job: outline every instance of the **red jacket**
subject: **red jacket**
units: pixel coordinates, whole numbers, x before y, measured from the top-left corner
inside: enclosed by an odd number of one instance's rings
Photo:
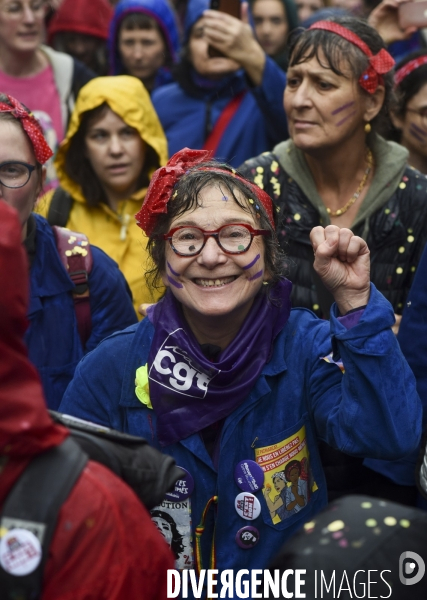
[[[45,572],[42,600],[158,600],[166,598],[167,568],[174,568],[174,559],[164,540],[152,522],[148,513],[130,489],[110,471],[99,464],[90,461],[61,509]],[[53,423],[47,412],[37,372],[28,360],[22,338],[26,325],[28,285],[28,269],[25,253],[21,243],[20,227],[15,211],[0,201],[0,334],[0,510],[10,489],[32,457],[61,443],[69,433],[66,429]]]

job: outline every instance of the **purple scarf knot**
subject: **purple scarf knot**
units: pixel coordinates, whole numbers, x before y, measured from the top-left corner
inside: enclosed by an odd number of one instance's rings
[[[159,443],[164,446],[177,442],[230,415],[245,399],[253,387],[264,366],[271,358],[274,340],[286,324],[291,310],[290,295],[292,284],[283,278],[270,291],[269,298],[263,288],[257,295],[249,312],[236,337],[219,355],[217,362],[213,363],[204,355],[199,344],[184,318],[180,305],[169,289],[163,299],[149,310],[148,317],[155,327],[155,331],[148,360],[148,372],[151,402],[157,417],[157,431]]]

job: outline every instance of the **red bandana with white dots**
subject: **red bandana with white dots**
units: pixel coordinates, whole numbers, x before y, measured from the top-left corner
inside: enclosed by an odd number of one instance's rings
[[[206,150],[193,150],[184,148],[172,156],[166,166],[159,169],[153,174],[142,208],[136,215],[137,224],[149,237],[153,231],[159,216],[167,213],[167,205],[173,195],[175,185],[190,169],[197,168],[198,164],[204,163],[210,159],[210,152]],[[252,191],[256,199],[263,205],[273,229],[274,227],[273,202],[269,195],[256,185],[237,174],[234,170],[230,171],[217,167],[201,167],[201,171],[211,171],[231,175],[245,183]],[[255,201],[249,199],[251,203]]]
[[[32,113],[28,113],[19,101],[9,95],[7,95],[10,105],[0,102],[0,112],[10,112],[14,117],[20,121],[32,144],[36,160],[41,164],[43,164],[54,155],[44,136],[40,125]]]
[[[379,85],[383,85],[384,81],[382,75],[390,71],[393,67],[395,62],[391,55],[383,48],[378,53],[374,55],[368,46],[357,34],[343,26],[332,21],[318,21],[309,28],[310,30],[317,29],[328,31],[340,36],[359,48],[369,59],[369,65],[359,78],[359,85],[369,93],[373,94]]]

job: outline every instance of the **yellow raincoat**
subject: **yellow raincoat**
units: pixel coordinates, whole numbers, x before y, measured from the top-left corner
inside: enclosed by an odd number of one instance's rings
[[[152,104],[148,93],[138,78],[125,76],[99,77],[92,80],[81,89],[73,112],[67,134],[58,151],[55,161],[60,186],[71,195],[74,200],[66,226],[71,230],[85,233],[92,244],[99,247],[117,262],[127,280],[132,292],[135,309],[141,304],[156,301],[160,295],[157,290],[148,291],[144,275],[146,271],[148,254],[146,249],[147,237],[137,225],[134,216],[139,211],[148,188],[139,189],[129,198],[120,202],[116,212],[102,202],[94,208],[87,204],[80,186],[65,173],[65,160],[71,140],[79,129],[83,113],[93,109],[105,103],[129,125],[137,130],[144,142],[153,148],[158,155],[160,167],[167,163],[167,141],[161,125]],[[46,217],[54,191],[51,191],[40,200],[36,211]]]

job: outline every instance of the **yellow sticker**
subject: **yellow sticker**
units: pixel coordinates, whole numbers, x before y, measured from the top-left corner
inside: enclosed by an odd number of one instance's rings
[[[302,510],[309,502],[311,493],[318,489],[316,484],[313,480],[309,463],[309,453],[307,445],[305,425],[299,431],[282,441],[272,445],[255,449],[255,459],[257,463],[264,470],[264,483],[263,492],[273,523],[277,524]]]

